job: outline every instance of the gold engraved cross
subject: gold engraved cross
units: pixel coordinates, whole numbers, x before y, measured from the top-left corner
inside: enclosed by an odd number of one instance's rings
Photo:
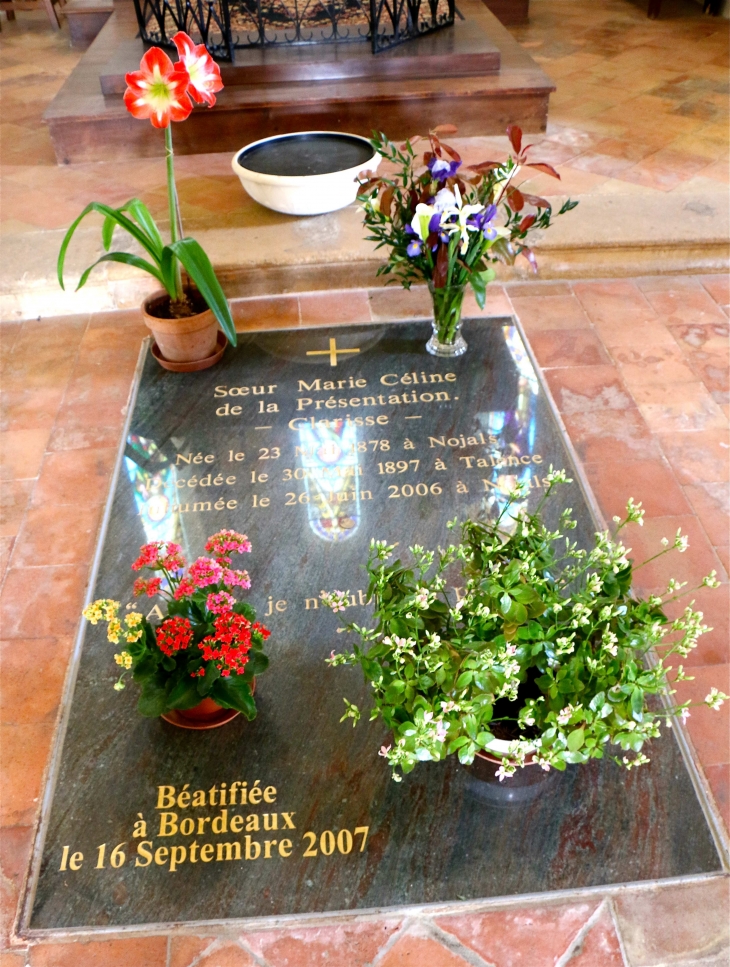
[[[330,364],[333,368],[337,366],[337,358],[338,354],[351,354],[360,352],[359,348],[351,349],[338,349],[336,345],[336,338],[329,338],[329,350],[307,351],[306,355],[329,355],[330,359]]]

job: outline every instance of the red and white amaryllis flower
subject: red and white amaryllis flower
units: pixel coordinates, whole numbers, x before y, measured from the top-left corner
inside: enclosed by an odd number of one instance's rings
[[[124,95],[124,102],[127,109],[136,119],[149,119],[155,128],[168,128],[170,121],[184,121],[192,111],[192,104],[187,92],[190,80],[187,70],[183,63],[173,64],[169,57],[159,48],[154,47],[145,53],[140,64],[140,70],[126,74],[127,88]]]
[[[179,53],[180,61],[185,67],[189,76],[188,94],[198,104],[206,103],[210,108],[216,103],[215,93],[223,89],[219,66],[214,61],[203,44],[195,45],[190,37],[184,32],[178,32],[172,39]]]

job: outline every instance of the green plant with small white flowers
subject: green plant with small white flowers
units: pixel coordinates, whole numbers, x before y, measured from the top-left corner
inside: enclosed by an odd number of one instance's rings
[[[576,527],[570,508],[561,513],[559,528],[551,532],[542,520],[541,508],[556,486],[567,481],[564,471],[551,471],[543,498],[534,514],[514,506],[528,495],[522,487],[515,490],[497,519],[468,520],[460,525],[460,541],[443,549],[408,548],[413,562],[391,561],[396,545],[372,540],[367,563],[369,578],[368,599],[375,605],[371,628],[347,623],[344,629],[360,639],[349,652],[330,656],[329,665],[359,665],[374,691],[370,720],[381,718],[394,734],[391,744],[380,748],[397,781],[420,761],[438,761],[455,752],[467,766],[480,751],[502,760],[497,773],[501,781],[532,760],[548,770],[607,756],[629,769],[649,761],[644,749],[676,715],[686,719],[691,702],[674,703],[668,675],[678,682],[691,677],[672,663],[687,656],[707,629],[691,602],[678,619],[667,618],[664,607],[687,592],[685,586],[671,580],[665,595],[641,598],[632,593],[634,566],[620,537],[627,524],[643,525],[642,505],[629,501],[625,518],[614,518],[614,533],[596,532],[592,549],[583,549],[562,534]],[[347,609],[350,592],[333,591],[320,596],[336,613]],[[649,561],[671,551],[685,552],[688,540],[680,532]],[[728,696],[713,687],[704,703],[717,709]],[[343,720],[359,721],[360,709],[346,699]],[[447,593],[446,571],[450,586],[463,585],[463,595],[456,602]],[[719,585],[713,571],[699,587]]]

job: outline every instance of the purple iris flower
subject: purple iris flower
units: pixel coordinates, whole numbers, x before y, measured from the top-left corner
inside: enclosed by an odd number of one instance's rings
[[[485,239],[493,241],[497,238],[498,234],[496,229],[489,224],[497,213],[496,205],[490,204],[481,211],[468,219],[468,223],[483,232]]]
[[[414,258],[421,254],[423,250],[423,243],[419,240],[412,240],[408,245],[406,250],[408,257]]]
[[[427,166],[435,181],[442,182],[448,178],[454,176],[461,165],[461,161],[447,161],[441,158],[434,157],[429,161]]]
[[[429,221],[428,229],[429,233],[433,233],[438,232],[441,222],[441,213],[436,211]]]

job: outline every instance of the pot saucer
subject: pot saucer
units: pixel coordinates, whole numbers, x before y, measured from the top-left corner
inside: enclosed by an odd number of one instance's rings
[[[167,370],[174,372],[192,372],[204,370],[213,366],[220,360],[229,342],[223,332],[219,331],[217,335],[217,347],[215,352],[211,355],[200,360],[181,362],[175,362],[165,359],[161,354],[156,341],[152,341],[151,352],[160,365]]]
[[[159,716],[165,721],[177,727],[186,729],[197,730],[207,730],[223,726],[241,713],[234,709],[221,708],[219,713],[215,717],[205,721],[197,721],[185,718],[176,710],[172,710]]]

